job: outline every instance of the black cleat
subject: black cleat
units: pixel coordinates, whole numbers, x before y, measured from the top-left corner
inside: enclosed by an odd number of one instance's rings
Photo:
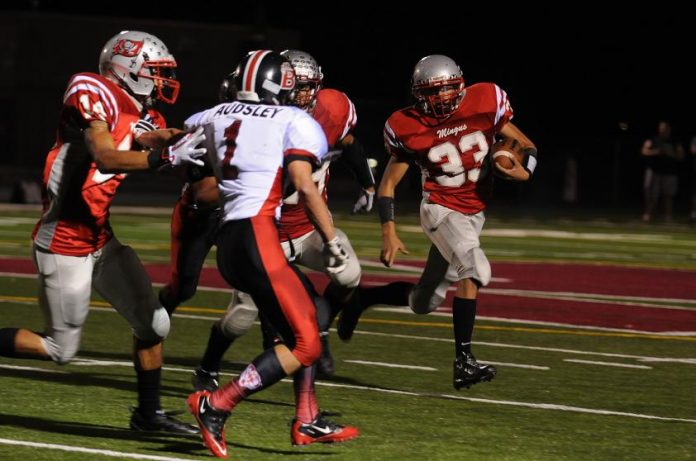
[[[352,337],[361,316],[364,310],[362,306],[358,303],[347,303],[343,308],[340,316],[337,322],[337,330],[339,338],[344,341],[349,341]]]
[[[317,367],[317,372],[318,376],[326,378],[332,376],[335,372],[334,362],[329,346],[328,336],[328,332],[320,332],[321,350],[321,354],[319,358],[316,363]]]
[[[204,391],[204,390],[212,392],[219,388],[219,372],[213,371],[209,372],[199,367],[194,372],[193,376],[191,380],[193,386],[196,391]]]
[[[468,353],[461,357],[454,360],[454,379],[453,384],[455,389],[468,388],[477,383],[491,381],[496,375],[498,369],[491,365],[479,364],[472,353]]]
[[[196,419],[199,425],[202,438],[205,444],[214,455],[220,458],[227,458],[227,450],[224,432],[224,426],[230,412],[216,410],[209,402],[210,393],[207,391],[199,391],[190,395],[187,399],[187,403],[190,411]]]
[[[130,428],[135,431],[154,432],[166,432],[174,434],[191,435],[199,434],[198,427],[179,420],[168,414],[162,410],[158,410],[153,417],[146,417],[135,407],[130,420]]]

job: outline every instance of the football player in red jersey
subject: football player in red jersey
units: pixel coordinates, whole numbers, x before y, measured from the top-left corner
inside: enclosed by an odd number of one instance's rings
[[[334,317],[344,304],[352,302],[360,280],[361,270],[357,256],[344,232],[336,230],[342,246],[349,256],[347,268],[340,273],[332,273],[326,266],[323,242],[306,213],[304,204],[299,202],[297,191],[284,198],[280,221],[280,235],[283,248],[287,257],[296,263],[316,271],[325,272],[331,280],[325,294],[331,302],[315,294],[315,300],[322,344],[322,355],[317,364],[317,372],[324,376],[333,375],[334,368],[328,345],[328,331]],[[330,147],[336,149],[343,159],[348,162],[362,187],[362,191],[353,209],[354,213],[371,211],[374,192],[374,182],[363,147],[351,133],[357,121],[357,117],[354,105],[344,93],[334,89],[322,88],[323,76],[321,69],[314,58],[306,52],[297,50],[287,50],[281,53],[289,59],[296,73],[298,83],[290,95],[290,103],[310,113],[320,124]],[[235,291],[226,315],[213,325],[206,350],[194,377],[194,386],[198,389],[216,389],[222,356],[234,340],[246,333],[257,316],[256,306],[247,294]],[[326,202],[330,159],[326,159],[312,175],[322,196]],[[268,345],[273,334],[262,319],[265,341]]]
[[[441,304],[451,283],[458,283],[452,308],[456,355],[454,363],[454,385],[456,389],[495,378],[496,370],[493,366],[478,363],[471,351],[471,341],[475,318],[478,289],[488,283],[491,277],[490,265],[479,244],[479,236],[485,221],[484,214],[492,180],[488,153],[496,134],[515,139],[527,150],[524,165],[516,160],[510,170],[495,165],[501,175],[511,180],[524,181],[529,179],[536,165],[536,148],[529,138],[510,122],[512,110],[506,93],[494,83],[481,83],[465,87],[460,67],[451,59],[442,55],[431,55],[420,60],[415,67],[412,78],[412,89],[416,104],[393,113],[386,122],[384,130],[385,146],[391,156],[378,189],[378,208],[382,225],[383,241],[381,260],[388,267],[392,265],[398,252],[408,253],[396,232],[394,213],[394,191],[412,161],[420,166],[423,176],[423,197],[420,214],[422,228],[432,243],[423,274],[415,286],[402,285],[404,299],[415,313],[425,314],[433,311]]]
[[[72,76],[64,95],[56,142],[46,158],[43,181],[44,204],[43,213],[33,232],[33,255],[38,274],[40,303],[46,319],[46,331],[41,335],[25,329],[0,328],[0,356],[49,359],[59,364],[69,363],[78,351],[82,328],[87,317],[92,287],[101,294],[128,322],[134,333],[134,363],[137,375],[139,404],[129,424],[133,430],[152,430],[188,434],[197,433],[197,428],[165,415],[160,406],[160,379],[162,363],[162,340],[167,336],[170,326],[168,316],[152,292],[151,282],[142,264],[132,249],[120,243],[113,233],[109,220],[110,204],[127,172],[157,168],[167,163],[202,162],[194,157],[204,154],[206,149],[196,147],[204,138],[202,132],[185,134],[174,146],[165,147],[166,141],[179,130],[165,130],[162,115],[150,108],[155,99],[174,104],[179,90],[179,83],[174,77],[175,60],[161,40],[145,32],[123,31],[110,39],[103,48],[100,58],[100,74],[79,73]],[[135,142],[150,146],[152,150],[133,150]]]

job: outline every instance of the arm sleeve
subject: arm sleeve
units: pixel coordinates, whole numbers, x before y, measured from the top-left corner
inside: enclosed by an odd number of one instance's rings
[[[367,155],[363,146],[357,138],[353,138],[353,143],[344,146],[341,158],[346,161],[357,178],[362,188],[364,189],[375,186],[375,181],[368,163]]]

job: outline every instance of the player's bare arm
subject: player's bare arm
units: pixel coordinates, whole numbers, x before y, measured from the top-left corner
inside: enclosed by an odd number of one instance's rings
[[[304,204],[308,216],[321,236],[324,242],[332,240],[335,236],[335,230],[329,213],[325,203],[312,178],[312,166],[309,162],[300,160],[290,161],[287,168],[289,176],[300,198]]]
[[[177,134],[182,132],[182,130],[175,128],[167,128],[146,132],[144,132],[135,138],[135,141],[142,146],[152,149],[159,149],[164,148],[172,137]]]
[[[91,122],[88,127],[84,132],[85,143],[97,166],[100,172],[105,173],[117,173],[129,171],[146,170],[149,168],[147,152],[130,150],[126,151],[121,151],[115,148],[113,140],[108,126],[106,122],[96,120]]]
[[[512,161],[514,165],[510,168],[505,168],[497,163],[494,163],[496,168],[510,179],[518,181],[526,181],[530,179],[531,175],[529,171],[520,163],[518,159],[513,156]],[[532,149],[536,150],[536,148],[532,141],[518,128],[512,123],[508,121],[501,129],[499,133],[503,136],[517,140],[524,149]]]
[[[396,187],[402,179],[409,167],[409,163],[398,161],[395,157],[391,157],[381,180],[378,192],[378,203],[381,222],[382,220],[382,234],[383,242],[380,257],[381,262],[387,267],[391,267],[396,257],[397,252],[404,254],[408,254],[406,247],[397,235],[396,230],[393,213],[393,202]],[[391,207],[391,212],[386,208]]]
[[[207,176],[197,181],[190,183],[190,185],[195,203],[205,208],[210,207],[217,206],[219,202],[219,192],[216,178],[213,176]]]

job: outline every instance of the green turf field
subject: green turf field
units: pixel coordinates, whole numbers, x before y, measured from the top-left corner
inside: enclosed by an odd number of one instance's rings
[[[247,460],[288,459],[297,460],[679,460],[696,458],[696,336],[627,334],[613,331],[487,321],[478,321],[474,340],[478,359],[495,363],[500,371],[495,380],[458,392],[451,387],[453,348],[448,316],[415,316],[402,312],[372,310],[365,316],[351,343],[342,343],[332,335],[332,348],[337,364],[337,377],[316,383],[321,409],[343,414],[335,420],[359,426],[362,436],[343,445],[294,448],[290,445],[288,424],[294,413],[292,385],[288,380],[254,396],[235,410],[226,426],[230,459]],[[212,459],[198,439],[128,431],[129,407],[135,403],[135,380],[130,361],[131,336],[125,321],[96,298],[86,326],[78,361],[62,367],[46,362],[0,358],[0,460]],[[641,226],[636,223],[566,219],[512,220],[491,217],[481,242],[491,260],[602,262],[621,265],[681,268],[696,272],[696,231],[684,226]],[[210,326],[229,301],[226,292],[203,290],[177,312],[165,348],[167,367],[163,373],[163,406],[168,409],[184,409],[184,399],[191,391],[190,376],[205,346]],[[131,214],[115,209],[113,223],[120,240],[133,246],[145,262],[168,261],[168,214],[162,213]],[[43,323],[36,301],[35,281],[32,277],[0,275],[0,326],[22,326],[40,330]],[[0,221],[0,256],[29,257],[29,235],[37,212],[4,209]],[[376,259],[381,245],[375,217],[336,216],[338,224],[349,236],[360,258]],[[260,351],[261,338],[254,328],[228,351],[226,368],[232,375]],[[400,219],[402,238],[411,251],[409,258],[423,258],[429,246],[414,217]]]

